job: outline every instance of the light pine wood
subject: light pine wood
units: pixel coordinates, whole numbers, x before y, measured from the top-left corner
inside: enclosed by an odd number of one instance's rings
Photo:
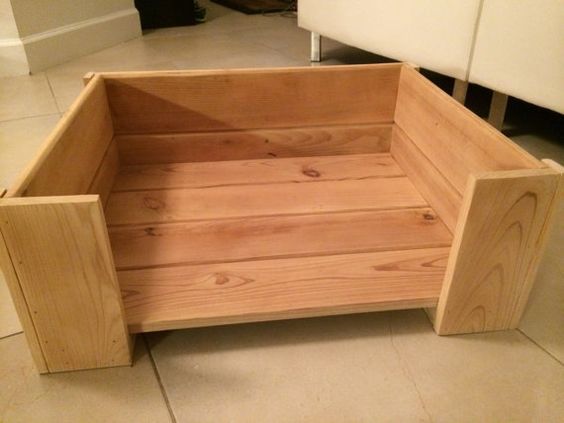
[[[484,173],[471,178],[463,202],[459,224],[455,233],[451,253],[435,319],[435,329],[440,335],[489,331],[516,328],[526,303],[535,276],[547,231],[550,225],[550,214],[553,209],[558,186],[562,175],[551,169],[540,169]]]
[[[44,374],[49,372],[33,322],[30,311],[26,302],[26,298],[23,292],[11,257],[4,240],[0,226],[0,268],[4,276],[7,285],[22,327],[34,362],[39,373]]]
[[[337,124],[389,123],[393,120],[400,68],[400,64],[340,66],[309,68],[201,71],[153,72],[148,73],[102,74],[107,88],[116,134],[215,131],[239,129],[296,127]]]
[[[103,82],[99,76],[95,76],[85,88],[77,100],[61,120],[44,144],[38,154],[15,183],[8,191],[7,197],[26,196],[45,196],[86,194],[89,188],[111,140],[113,133],[112,123]]]
[[[486,171],[543,168],[542,163],[530,155],[434,85],[410,67],[404,66],[401,71],[400,86],[398,93],[395,121],[423,153],[462,195],[465,191],[466,183],[469,175]]]
[[[406,177],[340,181],[323,181],[312,183],[290,183],[219,187],[199,189],[173,189],[112,193],[105,210],[109,225],[164,223],[177,221],[230,218],[234,217],[291,214],[322,213],[355,210],[380,210],[427,206],[426,202]]]
[[[450,245],[452,235],[431,209],[420,208],[385,211],[355,212],[307,215],[252,217],[163,224],[117,227],[111,227],[109,231],[116,265],[119,270],[177,264],[194,264],[287,257],[322,255],[372,251],[438,247]]]
[[[423,153],[419,149],[401,128],[394,124],[392,140],[391,153],[393,157],[400,165],[406,174],[422,196],[437,213],[453,234],[457,224],[459,212],[462,201],[462,196]]]
[[[349,155],[274,159],[194,163],[175,163],[167,164],[122,166],[112,188],[113,192],[140,190],[186,188],[206,188],[289,182],[297,183],[327,181],[360,180],[378,178],[390,178],[406,175],[389,153],[374,154]]]
[[[119,154],[116,142],[113,140],[109,145],[92,182],[88,190],[88,194],[96,194],[100,195],[102,205],[106,204],[113,186],[114,182],[119,171],[120,164],[119,163]]]
[[[495,91],[493,91],[492,96],[488,118],[488,122],[495,128],[501,131],[505,117],[508,100],[508,95]]]
[[[310,127],[266,130],[259,129],[253,130],[203,133],[122,135],[115,137],[119,147],[121,162],[125,164],[143,164],[193,162],[209,162],[227,160],[267,159],[280,158],[390,152],[391,124],[380,124],[378,125],[361,125]]]
[[[0,228],[31,317],[48,371],[53,372],[131,364],[131,345],[124,318],[123,307],[101,206],[98,196],[67,196],[63,197],[48,197],[3,199],[0,203]]]
[[[85,86],[94,78],[96,74],[93,72],[87,72],[83,77],[83,85]]]
[[[117,273],[123,293],[128,324],[131,333],[221,324],[397,309],[415,308],[436,305],[448,256],[448,248],[405,250],[372,253],[214,264],[124,271]]]

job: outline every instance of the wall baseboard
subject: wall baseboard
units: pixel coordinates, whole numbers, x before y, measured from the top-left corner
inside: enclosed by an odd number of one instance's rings
[[[141,30],[138,11],[134,7],[125,10],[86,20],[28,36],[21,39],[0,40],[0,58],[4,62],[7,57],[6,65],[0,67],[0,76],[34,73],[81,56],[115,45],[142,35]]]

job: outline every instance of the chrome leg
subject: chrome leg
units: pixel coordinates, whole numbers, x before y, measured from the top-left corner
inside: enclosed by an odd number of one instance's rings
[[[310,61],[313,62],[320,62],[321,60],[321,35],[317,33],[313,32],[311,32],[311,46]]]

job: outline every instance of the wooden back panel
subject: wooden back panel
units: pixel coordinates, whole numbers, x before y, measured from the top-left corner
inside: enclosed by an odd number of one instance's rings
[[[468,178],[472,174],[489,171],[545,168],[543,164],[493,128],[419,74],[416,70],[408,66],[404,66],[401,71],[395,116],[395,123],[404,131],[406,135],[460,194],[464,193]]]
[[[381,65],[342,66],[311,68],[163,72],[111,73],[104,74],[116,134],[201,132],[259,128],[263,129],[346,124],[389,123],[393,121],[401,64],[386,64]]]
[[[22,174],[13,186],[8,190],[7,197],[69,195],[93,193],[90,189],[108,149],[113,137],[113,127],[107,100],[105,87],[101,76],[95,76],[85,88],[70,110],[62,119],[44,144],[36,157]]]

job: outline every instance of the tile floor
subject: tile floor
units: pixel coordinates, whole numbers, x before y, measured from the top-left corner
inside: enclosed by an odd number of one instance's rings
[[[196,329],[138,337],[134,367],[37,376],[3,279],[0,283],[0,422],[127,422],[135,421],[220,422],[372,422],[376,421],[493,422],[564,422],[564,265],[560,248],[564,241],[564,219],[560,219],[545,255],[530,302],[519,330],[486,334],[446,337],[435,336],[423,312],[418,310]],[[94,70],[137,70],[308,65],[309,34],[297,28],[295,19],[277,16],[247,16],[204,1],[209,9],[209,22],[196,27],[173,28],[150,31],[140,38],[50,69],[36,75],[0,79],[0,186],[8,186],[80,91],[82,74]],[[537,157],[550,157],[564,164],[564,124],[562,116],[514,100],[510,101],[505,132]],[[324,47],[327,59],[322,65],[383,61],[380,57],[327,40]],[[490,93],[479,87],[470,88],[468,106],[483,115]],[[427,74],[439,85],[449,90],[453,81],[437,75]]]

